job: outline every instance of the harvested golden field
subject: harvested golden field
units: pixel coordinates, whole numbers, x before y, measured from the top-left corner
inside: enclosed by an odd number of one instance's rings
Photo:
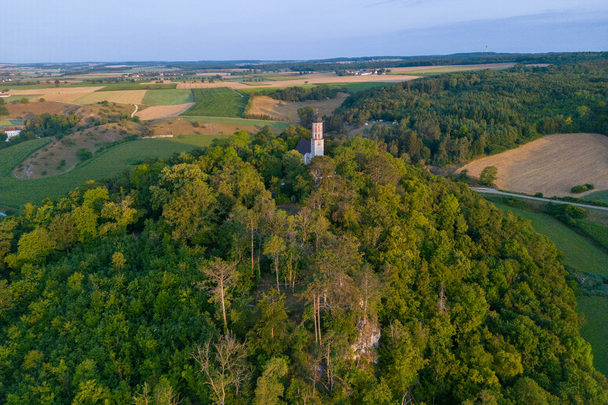
[[[163,106],[150,106],[142,110],[137,112],[136,115],[139,116],[140,120],[152,120],[169,117],[181,114],[190,108],[195,103],[188,103],[184,104],[173,105]]]
[[[321,73],[319,74],[311,74],[303,76],[297,79],[281,80],[262,82],[252,82],[256,85],[249,85],[241,82],[217,81],[213,83],[205,82],[196,82],[178,83],[177,89],[193,89],[225,87],[236,89],[263,87],[288,87],[300,85],[313,85],[318,84],[341,83],[381,82],[399,82],[416,79],[416,76],[382,75],[352,76],[339,76],[333,73]]]
[[[194,127],[193,124],[180,118],[171,118],[154,121],[150,123],[149,127],[155,131],[155,135],[184,135],[193,134],[216,135],[230,135],[240,130],[245,130],[251,133],[257,133],[263,128],[250,125],[239,125],[210,122],[199,121],[200,127]]]
[[[9,112],[9,117],[3,117],[3,119],[30,119],[37,115],[45,113],[54,114],[58,114],[65,113],[65,111],[70,109],[70,106],[63,103],[49,101],[45,102],[38,102],[32,101],[27,104],[9,104],[5,105]]]
[[[38,99],[43,98],[47,101],[54,101],[66,103],[73,103],[77,99],[85,96],[92,92],[66,92],[62,93],[45,94],[37,98]]]
[[[470,176],[477,177],[486,166],[495,166],[498,170],[498,178],[495,184],[500,189],[530,194],[541,192],[547,197],[558,196],[581,196],[587,193],[571,194],[570,189],[574,186],[590,183],[596,187],[595,191],[608,189],[608,136],[596,134],[557,134],[547,136],[509,151],[472,162],[459,169],[456,173],[467,169]]]
[[[98,90],[103,88],[104,86],[98,87],[74,87],[70,88],[66,87],[62,88],[47,88],[35,89],[17,90],[13,90],[9,91],[9,94],[14,95],[38,95],[42,94],[46,95],[55,94],[80,93],[90,93]]]
[[[73,101],[78,104],[91,104],[101,102],[105,100],[111,102],[125,104],[141,104],[147,90],[127,90],[123,91],[109,91],[90,93]]]
[[[329,116],[341,105],[348,95],[345,93],[339,93],[335,99],[317,101],[313,100],[301,102],[289,102],[277,100],[266,96],[261,96],[255,97],[253,105],[249,113],[258,115],[265,114],[275,117],[282,121],[287,116],[291,117],[289,122],[295,123],[300,122],[296,111],[300,108],[309,106],[318,109],[319,116]]]

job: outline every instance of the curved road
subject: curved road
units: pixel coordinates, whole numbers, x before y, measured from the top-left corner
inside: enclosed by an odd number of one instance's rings
[[[135,111],[131,114],[131,118],[134,118],[134,115],[137,113],[138,109],[138,105],[135,105]]]
[[[554,203],[557,204],[567,204],[581,207],[591,209],[595,209],[599,210],[608,211],[608,207],[602,207],[590,205],[569,202],[537,197],[515,194],[504,192],[493,188],[479,187],[469,187],[474,191],[481,193],[495,194],[513,197]]]

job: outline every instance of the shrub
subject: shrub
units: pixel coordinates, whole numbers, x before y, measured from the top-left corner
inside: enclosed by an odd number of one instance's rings
[[[592,190],[595,188],[594,185],[590,184],[583,184],[585,185],[580,185],[572,187],[571,189],[571,193],[576,193],[574,194],[581,193],[587,191]]]
[[[92,156],[92,152],[91,152],[85,148],[82,148],[78,150],[77,155],[78,156],[80,160],[84,161],[90,159]]]

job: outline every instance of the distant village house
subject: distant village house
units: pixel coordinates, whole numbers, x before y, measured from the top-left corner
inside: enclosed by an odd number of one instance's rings
[[[4,127],[3,132],[6,133],[7,137],[6,141],[8,142],[12,137],[18,136],[21,132],[21,131],[25,129],[25,126],[10,126],[8,127]]]

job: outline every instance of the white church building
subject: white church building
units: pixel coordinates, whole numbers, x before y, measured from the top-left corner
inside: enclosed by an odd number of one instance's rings
[[[324,155],[323,123],[320,117],[316,116],[313,120],[312,125],[312,138],[310,141],[303,138],[301,138],[296,148],[299,153],[303,155],[303,163],[308,164],[313,157],[320,156]]]

